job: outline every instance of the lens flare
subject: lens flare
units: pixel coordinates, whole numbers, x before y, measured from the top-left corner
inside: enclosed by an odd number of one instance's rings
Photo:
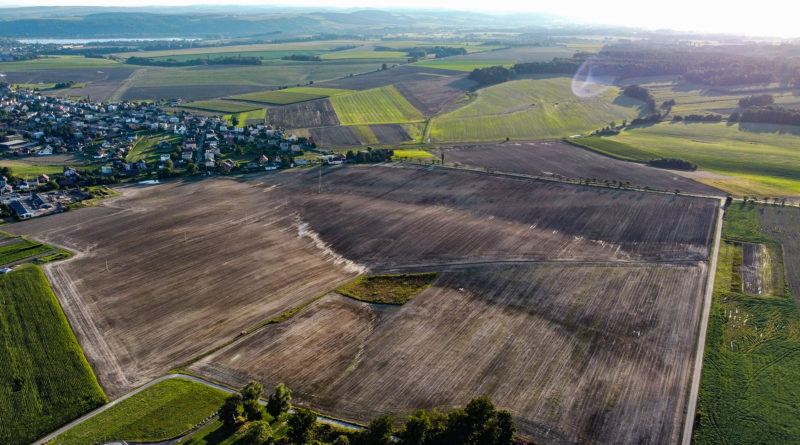
[[[609,85],[601,82],[593,76],[593,59],[589,58],[581,65],[573,77],[571,85],[573,93],[578,97],[583,98],[591,98],[603,93],[609,89]]]

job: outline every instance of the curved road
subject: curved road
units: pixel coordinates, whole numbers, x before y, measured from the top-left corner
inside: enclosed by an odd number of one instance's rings
[[[179,378],[196,382],[219,390],[230,394],[238,391],[218,384],[198,377],[186,374],[177,373],[175,374],[168,374],[155,379],[136,389],[110,402],[54,431],[46,436],[37,440],[33,445],[42,445],[54,439],[62,433],[111,408],[123,401],[156,384],[169,379]],[[361,430],[362,426],[322,416],[317,416],[317,421],[348,429]],[[266,406],[266,400],[260,398],[259,403]]]

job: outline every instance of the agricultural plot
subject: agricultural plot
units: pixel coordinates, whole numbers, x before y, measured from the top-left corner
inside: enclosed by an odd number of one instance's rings
[[[402,125],[392,124],[386,124],[382,125],[373,125],[369,126],[378,143],[383,144],[395,144],[413,140],[406,130]]]
[[[269,107],[267,110],[267,120],[270,124],[291,129],[318,127],[338,126],[340,123],[333,108],[328,99],[322,99],[277,107]]]
[[[506,139],[529,139],[563,137],[590,131],[614,121],[623,121],[637,116],[641,102],[619,96],[616,88],[610,87],[607,91],[591,98],[581,98],[573,95],[570,78],[557,77],[556,78],[526,79],[507,82],[479,90],[474,100],[455,110],[438,116],[431,121],[430,138],[437,142],[470,141],[494,141]]]
[[[13,62],[4,62],[0,63],[0,71],[4,72],[9,71],[51,70],[97,68],[108,68],[123,67],[127,65],[109,59],[97,58],[88,58],[81,56],[48,56],[43,58]]]
[[[239,127],[243,127],[250,124],[262,124],[266,121],[267,109],[265,108],[259,108],[257,109],[231,114],[223,115],[223,119],[231,123],[234,117],[240,122],[236,125]]]
[[[350,168],[327,170],[319,181],[317,170],[297,171],[279,183],[286,192],[293,190],[305,197],[294,206],[300,217],[336,252],[358,263],[390,268],[410,264],[486,263],[502,258],[508,260],[651,261],[706,260],[717,201],[676,195],[645,195],[632,191],[590,188],[501,177],[476,172],[380,167],[376,168]],[[309,195],[320,188],[327,193]],[[385,215],[392,215],[388,225]]]
[[[400,307],[375,306],[329,294],[285,322],[266,328],[191,365],[191,370],[237,385],[254,376],[267,385],[285,381],[294,391],[294,400],[334,415],[364,422],[382,412],[401,417],[418,408],[454,409],[476,395],[487,395],[500,407],[512,411],[519,433],[540,443],[673,443],[678,441],[698,326],[706,268],[702,265],[646,265],[631,267],[540,264],[528,266],[497,265],[444,273],[433,285]]]
[[[469,90],[478,84],[466,78],[466,74],[453,76],[429,76],[429,79],[405,82],[395,84],[395,88],[416,108],[426,116],[432,116],[442,111],[450,103],[461,97]]]
[[[335,96],[330,98],[331,103],[340,121],[344,125],[399,123],[423,120],[423,116],[392,86],[388,86],[369,90],[361,91],[348,94]]]
[[[192,56],[189,58],[196,58],[199,56],[214,55],[228,53],[241,53],[285,51],[290,53],[300,51],[328,51],[345,46],[358,45],[363,45],[365,42],[358,40],[328,40],[324,41],[295,42],[271,44],[258,44],[212,47],[199,47],[183,49],[140,52],[124,53],[118,53],[113,55],[125,58],[133,56],[139,57],[158,58],[167,57],[176,58],[187,56]]]
[[[636,148],[636,152],[629,152],[625,146],[615,146],[603,147],[611,154],[630,157],[639,160],[646,161],[654,157],[679,158],[693,162],[703,169],[729,176],[729,178],[701,180],[707,184],[737,195],[782,196],[800,196],[800,182],[796,173],[800,170],[800,153],[796,148],[800,138],[790,133],[781,133],[778,127],[761,124],[745,124],[729,125],[725,123],[705,124],[661,123],[653,126],[628,129],[608,139]]]
[[[408,56],[406,52],[398,51],[353,51],[347,50],[345,51],[340,51],[327,53],[320,56],[324,60],[333,60],[356,59],[381,59],[398,61],[398,62],[407,60]]]
[[[240,103],[223,100],[205,100],[203,101],[196,101],[181,105],[182,108],[199,109],[199,110],[223,113],[240,113],[254,110],[259,108],[257,105]]]
[[[726,212],[705,351],[703,371],[695,420],[693,443],[704,444],[792,443],[800,436],[800,409],[796,402],[800,396],[800,340],[797,335],[800,325],[797,295],[789,294],[797,289],[798,213],[796,208],[766,207],[733,203]],[[747,281],[743,244],[766,245],[770,263],[762,275],[769,290],[761,294],[742,292],[742,284]]]
[[[24,266],[13,272],[0,276],[0,295],[3,301],[0,313],[0,363],[0,379],[3,383],[0,387],[0,441],[5,444],[25,444],[103,404],[106,399],[42,271],[37,266]]]
[[[138,186],[120,188],[121,195],[93,207],[8,226],[8,232],[24,233],[71,248],[77,255],[72,260],[51,265],[45,270],[103,387],[111,398],[154,378],[197,355],[234,339],[242,330],[252,328],[355,277],[357,267],[347,266],[333,252],[317,246],[314,236],[298,236],[299,224],[294,210],[271,185],[255,183],[242,184],[228,179],[185,183],[177,182],[150,188]]]
[[[144,87],[138,86],[125,88],[119,96],[120,100],[155,100],[163,98],[171,99],[198,100],[207,100],[232,95],[248,93],[263,90],[264,87],[259,85],[240,85],[218,84],[216,85],[188,85],[152,86]]]
[[[678,189],[684,192],[725,196],[720,190],[682,176],[678,173],[631,162],[627,162],[605,156],[559,141],[526,142],[445,147],[439,150],[445,154],[445,162],[453,163],[499,171],[545,176],[563,176],[569,178],[590,178],[601,183],[605,181],[629,182],[633,185],[670,190]]]
[[[435,80],[445,77],[456,76],[464,76],[463,72],[422,67],[410,65],[402,65],[385,70],[375,70],[358,75],[342,77],[338,79],[314,84],[323,87],[339,89],[356,90],[360,91],[404,83]]]
[[[122,67],[98,68],[68,68],[15,71],[4,71],[0,69],[5,75],[4,80],[15,83],[28,84],[46,84],[73,81],[83,85],[76,87],[54,91],[50,94],[63,97],[67,96],[90,97],[94,100],[101,101],[110,99],[114,92],[119,89],[133,72],[135,68],[124,65],[118,65]]]
[[[259,92],[230,97],[229,99],[240,100],[262,103],[276,105],[285,105],[317,99],[348,93],[348,90],[344,90],[327,88],[297,87],[287,89]]]
[[[318,145],[325,147],[352,146],[360,145],[361,141],[353,129],[355,127],[340,127],[332,127],[310,128],[309,133],[314,139]]]
[[[106,443],[120,440],[146,442],[155,442],[170,439],[186,432],[198,423],[217,411],[228,394],[202,384],[182,379],[169,379],[156,384],[58,436],[51,443],[55,445],[81,445],[89,443]]]

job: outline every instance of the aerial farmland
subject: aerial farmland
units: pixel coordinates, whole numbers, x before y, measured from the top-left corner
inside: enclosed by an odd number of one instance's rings
[[[238,181],[225,179],[120,188],[121,195],[93,208],[12,226],[10,230],[69,247],[77,258],[45,269],[105,390],[111,397],[188,362],[191,372],[235,386],[254,377],[269,385],[285,381],[295,389],[298,402],[330,415],[362,422],[381,412],[402,417],[417,407],[448,409],[484,393],[515,415],[521,435],[537,440],[603,442],[614,436],[647,441],[680,435],[707,271],[709,250],[719,201],[712,199],[542,182],[482,173],[400,167],[348,168],[308,170]],[[435,283],[401,307],[354,302],[331,291],[360,274],[442,272]],[[274,325],[267,322],[300,306],[300,312]],[[317,357],[316,364],[297,371],[304,358]],[[553,362],[554,350],[571,351]],[[642,420],[622,422],[633,412]],[[593,373],[574,373],[576,365]],[[470,373],[457,372],[470,362]]]

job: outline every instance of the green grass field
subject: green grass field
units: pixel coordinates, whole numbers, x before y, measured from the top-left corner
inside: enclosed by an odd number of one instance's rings
[[[676,82],[670,79],[654,79],[642,78],[642,84],[649,89],[658,104],[673,98],[676,102],[672,109],[672,115],[702,114],[713,113],[723,114],[727,116],[731,110],[737,108],[739,99],[755,93],[746,90],[730,89],[711,89],[698,85]],[[797,89],[782,89],[777,85],[760,85],[757,87],[770,89],[769,93],[773,96],[777,105],[792,108],[800,107],[800,97]]]
[[[244,127],[248,120],[259,120],[263,121],[266,117],[267,108],[260,108],[253,110],[239,113],[224,115],[223,119],[229,122],[231,122],[233,116],[236,116],[239,122],[238,127]]]
[[[400,123],[424,120],[422,114],[411,105],[392,85],[353,93],[334,96],[330,98],[332,104],[342,125],[374,124],[389,123]]]
[[[66,69],[123,67],[127,65],[108,59],[91,58],[87,58],[80,56],[48,56],[45,58],[14,62],[4,62],[0,63],[0,71],[16,71],[39,70]]]
[[[0,162],[0,166],[9,167],[13,170],[14,175],[22,177],[37,177],[43,174],[51,175],[55,174],[59,174],[63,172],[63,165],[37,165],[25,162],[24,160],[8,159],[2,159]]]
[[[52,443],[64,445],[74,444],[78,445],[108,442],[114,440],[139,441],[157,441],[171,438],[182,434],[202,420],[216,412],[228,394],[202,384],[183,379],[170,379],[159,383],[139,393],[57,437]]]
[[[738,195],[753,194],[768,196],[795,196],[800,194],[800,152],[797,148],[800,138],[790,133],[741,131],[738,124],[729,126],[725,123],[708,124],[661,123],[656,125],[628,129],[613,137],[600,139],[584,138],[580,142],[584,144],[598,145],[600,151],[623,158],[644,161],[659,157],[684,159],[695,163],[702,169],[735,177],[731,180],[718,179],[701,181]],[[771,130],[768,125],[757,126],[766,131]],[[614,141],[622,144],[610,144],[603,141]]]
[[[230,46],[208,47],[198,47],[185,49],[119,53],[113,55],[125,58],[133,56],[140,57],[158,58],[165,57],[177,58],[189,55],[196,59],[198,55],[203,56],[208,55],[216,55],[222,53],[244,53],[281,51],[289,54],[301,51],[330,51],[338,47],[363,45],[365,41],[355,40],[326,40],[322,41],[293,42],[269,44],[253,44]]]
[[[266,91],[246,94],[229,97],[228,99],[241,100],[269,104],[284,105],[318,99],[352,92],[349,90],[326,88],[298,87],[285,89]]]
[[[618,96],[618,89],[612,88],[596,97],[585,99],[576,97],[571,90],[571,78],[557,77],[556,78],[526,79],[508,82],[478,90],[475,98],[459,108],[435,118],[431,122],[429,136],[435,142],[480,141],[493,141],[505,139],[527,139],[561,137],[588,132],[614,121],[620,122],[637,116],[640,102]]]
[[[175,149],[160,149],[156,146],[161,142],[168,142],[174,145],[182,142],[182,137],[178,135],[167,135],[163,136],[140,136],[133,145],[130,151],[126,156],[126,162],[137,162],[143,159],[150,164],[158,161],[161,154],[170,153]]]
[[[251,105],[221,100],[204,100],[200,101],[196,101],[181,105],[180,107],[183,108],[195,109],[214,112],[227,113],[239,113],[259,109],[259,107],[255,105]]]
[[[428,273],[389,275],[361,276],[337,288],[334,292],[356,299],[372,303],[389,304],[404,304],[428,287],[439,277],[439,273],[434,272]]]
[[[412,159],[421,158],[433,158],[434,156],[428,152],[423,150],[407,149],[408,150],[400,149],[394,149],[394,157],[399,158],[414,158]]]
[[[788,293],[782,277],[783,264],[773,264],[771,268],[779,274],[773,277],[776,282],[774,295],[748,295],[741,292],[741,275],[737,267],[741,262],[741,246],[731,240],[764,242],[765,238],[759,229],[758,208],[751,204],[734,203],[726,212],[723,233],[724,240],[721,246],[706,344],[703,370],[695,421],[693,444],[712,444],[795,443],[800,435],[800,348],[800,312],[794,300]],[[781,258],[781,248],[770,248],[777,258]]]
[[[0,376],[0,444],[26,444],[106,402],[106,399],[43,273],[37,266],[21,266],[15,271],[0,277]]]
[[[428,59],[413,63],[412,65],[433,68],[461,71],[472,71],[477,68],[484,68],[493,66],[502,65],[506,67],[510,67],[514,65],[516,61],[509,59],[485,60],[467,60],[445,58],[441,59]]]

